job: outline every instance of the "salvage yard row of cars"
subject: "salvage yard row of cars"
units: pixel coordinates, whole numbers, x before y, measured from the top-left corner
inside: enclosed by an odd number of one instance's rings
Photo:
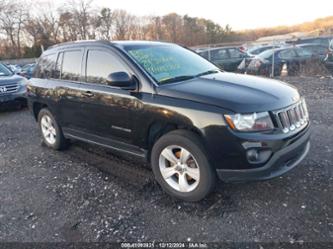
[[[258,75],[271,76],[274,70],[274,76],[279,76],[284,66],[287,68],[289,75],[293,75],[298,73],[303,65],[310,64],[312,65],[321,64],[325,65],[327,69],[333,73],[333,40],[330,38],[312,38],[297,41],[292,44],[286,42],[275,45],[270,44],[253,46],[246,49],[242,47],[235,46],[211,48],[196,50],[198,54],[211,61],[222,69],[226,71],[253,74]],[[274,59],[274,69],[272,65]]]

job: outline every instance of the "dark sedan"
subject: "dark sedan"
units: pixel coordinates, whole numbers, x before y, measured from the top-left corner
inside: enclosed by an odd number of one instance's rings
[[[312,52],[300,47],[292,46],[291,47],[287,47],[275,49],[267,50],[253,58],[247,68],[247,73],[258,75],[263,75],[268,76],[272,75],[272,71],[273,67],[272,64],[274,59],[274,76],[278,76],[281,72],[284,65],[287,65],[288,74],[293,75],[300,71],[301,66],[312,60],[314,60]]]
[[[199,52],[200,55],[212,62],[216,65],[222,69],[226,71],[232,72],[236,71],[238,66],[243,60],[243,59],[248,57],[246,53],[240,51],[239,47],[223,47],[221,48],[214,48]]]
[[[16,75],[5,66],[2,64],[0,64],[0,105],[7,104],[15,104],[19,106],[25,105],[26,103],[25,95],[26,93],[26,79],[20,76]]]

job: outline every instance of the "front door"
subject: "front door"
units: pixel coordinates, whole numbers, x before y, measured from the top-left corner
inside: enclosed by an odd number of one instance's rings
[[[107,84],[107,76],[112,73],[117,72],[126,72],[131,75],[131,72],[128,66],[122,62],[120,57],[114,52],[106,48],[93,48],[86,51],[86,63],[85,72],[86,80],[81,86],[81,106],[80,110],[82,119],[81,121],[87,133],[106,139],[117,140],[123,142],[130,143],[132,135],[131,113],[136,113],[134,111],[137,107],[138,99],[129,91],[116,87],[112,87]]]

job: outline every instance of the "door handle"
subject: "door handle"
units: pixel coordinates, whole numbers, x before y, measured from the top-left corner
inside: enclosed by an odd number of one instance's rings
[[[82,95],[88,97],[92,97],[95,95],[90,91],[85,91],[87,92],[83,92]]]

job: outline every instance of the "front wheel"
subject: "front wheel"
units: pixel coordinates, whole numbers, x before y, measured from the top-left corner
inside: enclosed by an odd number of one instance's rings
[[[43,142],[49,147],[53,149],[58,150],[65,149],[67,146],[67,141],[64,136],[60,127],[52,114],[48,109],[44,108],[39,112],[38,117],[38,121],[41,132],[43,138]]]
[[[209,194],[215,185],[215,172],[209,163],[204,149],[200,140],[197,135],[191,132],[183,130],[173,131],[161,137],[155,144],[152,149],[151,162],[152,167],[156,180],[165,191],[172,196],[187,201],[199,201]]]

